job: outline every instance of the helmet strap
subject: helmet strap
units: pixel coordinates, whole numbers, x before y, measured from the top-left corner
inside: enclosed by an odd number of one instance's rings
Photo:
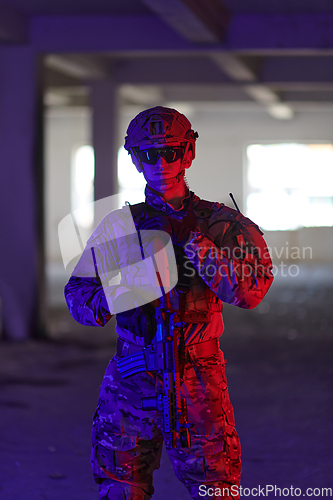
[[[138,167],[137,165],[135,165],[139,173],[143,172],[143,168],[142,163],[140,158],[137,154],[137,148],[134,148],[134,147],[130,149],[130,153],[132,156],[133,154],[135,158],[137,163],[138,163]],[[140,171],[138,168],[139,165]]]

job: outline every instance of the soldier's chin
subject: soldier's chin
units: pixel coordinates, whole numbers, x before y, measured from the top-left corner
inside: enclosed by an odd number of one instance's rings
[[[156,190],[161,191],[165,191],[171,188],[175,185],[182,181],[184,181],[184,177],[185,171],[183,170],[180,172],[175,176],[168,178],[161,178],[148,181],[148,185]]]
[[[158,190],[167,189],[173,185],[177,179],[175,178],[177,177],[173,177],[171,178],[164,178],[156,179],[152,181],[149,181],[148,184],[151,187]]]

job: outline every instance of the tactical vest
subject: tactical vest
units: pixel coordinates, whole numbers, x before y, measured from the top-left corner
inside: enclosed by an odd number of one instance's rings
[[[213,312],[222,312],[223,303],[210,289],[199,275],[190,262],[183,249],[174,245],[174,249],[176,258],[178,273],[178,281],[175,289],[171,291],[171,300],[175,292],[179,299],[178,308],[184,322],[189,323],[209,323]],[[195,198],[195,207],[193,211],[197,220],[197,224],[203,234],[208,234],[208,221],[212,214],[220,208],[221,204],[211,202],[200,199],[191,193]],[[140,222],[146,217],[169,217],[162,211],[156,210],[148,204],[144,202],[130,206],[130,208],[136,229],[140,230]]]

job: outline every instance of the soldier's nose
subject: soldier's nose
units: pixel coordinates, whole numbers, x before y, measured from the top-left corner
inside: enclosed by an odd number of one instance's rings
[[[157,161],[156,163],[156,167],[160,170],[164,170],[167,166],[167,162],[165,160],[162,156],[160,156]]]

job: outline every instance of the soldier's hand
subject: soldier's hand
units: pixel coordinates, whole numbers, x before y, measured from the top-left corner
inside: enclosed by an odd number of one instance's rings
[[[156,332],[155,308],[150,304],[140,305],[131,309],[128,307],[132,307],[135,302],[135,292],[126,292],[115,299],[115,308],[120,311],[116,316],[118,325],[123,328],[129,330],[135,336],[144,337],[145,345],[149,345]]]

